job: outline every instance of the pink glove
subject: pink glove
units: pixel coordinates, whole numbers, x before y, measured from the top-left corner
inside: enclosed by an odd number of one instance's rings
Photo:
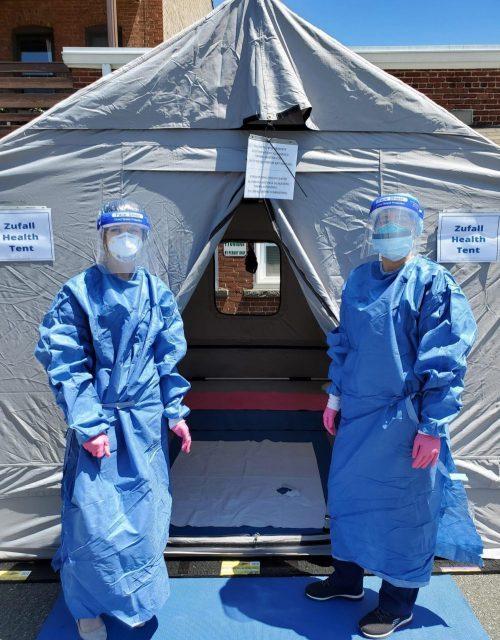
[[[89,440],[83,443],[83,448],[87,450],[91,455],[98,458],[102,458],[103,456],[110,457],[110,448],[108,436],[105,434],[101,434],[89,439]]]
[[[324,411],[323,416],[323,424],[328,433],[333,436],[336,435],[335,421],[338,411],[327,406]]]
[[[441,441],[440,437],[436,437],[419,433],[415,437],[412,454],[413,461],[412,468],[425,468],[436,465],[440,454]]]
[[[176,435],[182,439],[182,446],[181,448],[183,452],[189,454],[191,449],[191,444],[192,440],[189,428],[187,424],[184,420],[181,420],[176,426],[171,429]]]

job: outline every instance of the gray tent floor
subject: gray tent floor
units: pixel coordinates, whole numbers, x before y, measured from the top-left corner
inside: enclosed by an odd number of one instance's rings
[[[0,640],[34,640],[60,592],[60,584],[56,582],[27,582],[25,583],[0,583]],[[452,577],[461,590],[475,614],[492,640],[498,640],[500,636],[500,609],[497,604],[500,590],[500,573],[484,574],[458,575]],[[318,574],[324,573],[324,568],[320,567]]]

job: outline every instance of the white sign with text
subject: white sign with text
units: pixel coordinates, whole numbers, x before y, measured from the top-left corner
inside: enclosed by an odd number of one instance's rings
[[[247,246],[246,242],[224,242],[224,256],[229,257],[246,257],[247,253]]]
[[[495,262],[499,260],[499,235],[500,213],[448,212],[440,213],[437,240],[438,245],[437,250],[438,262]]]
[[[286,140],[279,138],[269,138],[251,134],[248,141],[244,198],[267,198],[289,200],[293,200],[298,148],[298,143],[293,140]]]
[[[54,261],[54,249],[51,218],[51,211],[48,207],[0,207],[0,262],[19,261],[23,262]]]

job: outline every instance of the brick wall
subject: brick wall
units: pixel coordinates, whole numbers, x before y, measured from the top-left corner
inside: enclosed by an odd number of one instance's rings
[[[83,87],[88,85],[97,80],[102,76],[101,70],[93,69],[82,69],[72,68],[71,73],[73,80],[73,84],[75,91]]]
[[[467,69],[465,70],[391,70],[390,73],[416,89],[447,109],[474,109],[473,126],[500,126],[500,69]]]
[[[16,28],[30,26],[39,26],[53,28],[55,60],[61,61],[62,46],[85,46],[85,31],[86,27],[106,24],[106,0],[1,0],[0,9],[1,13],[0,28],[0,60],[13,60],[13,46],[12,31]],[[117,0],[117,21],[122,30],[123,46],[140,47],[154,47],[163,41],[163,0]],[[191,4],[182,0],[169,0],[168,5]],[[199,17],[197,11],[191,22]],[[189,10],[185,8],[183,9],[189,17]]]
[[[117,8],[118,24],[122,27],[123,39],[123,46],[138,47],[154,47],[161,43],[164,39],[163,34],[163,0],[117,0]],[[172,4],[177,4],[180,0]]]
[[[85,46],[85,27],[105,23],[105,0],[86,0],[84,10],[79,0],[2,0],[1,5],[0,36],[0,60],[13,60],[13,53],[12,30],[19,27],[32,26],[52,27],[54,36],[55,60],[61,61],[61,51],[63,46]]]
[[[264,291],[258,292],[254,290],[254,275],[245,271],[245,258],[224,256],[223,245],[218,246],[218,289],[215,296],[217,309],[223,313],[233,315],[237,314],[252,315],[272,315],[278,311],[280,304],[280,297],[271,295]]]

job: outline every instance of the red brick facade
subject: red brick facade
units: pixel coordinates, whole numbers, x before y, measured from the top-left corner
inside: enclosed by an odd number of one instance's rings
[[[69,0],[2,0],[0,7],[1,11],[0,30],[0,60],[12,60],[14,55],[13,46],[13,29],[31,26],[52,27],[54,42],[54,61],[61,61],[62,47],[85,46],[85,28],[106,24],[106,0]],[[163,41],[163,0],[117,0],[117,21],[122,33],[122,45],[132,47],[153,47]]]
[[[73,85],[76,90],[88,85],[94,82],[103,76],[101,70],[93,69],[82,69],[72,68],[71,72],[73,79]]]
[[[223,245],[218,246],[218,288],[216,292],[216,306],[219,311],[226,314],[261,315],[271,315],[279,311],[280,297],[275,295],[270,295],[270,291],[259,291],[254,288],[254,275],[245,270],[245,258],[224,256]]]
[[[440,105],[449,110],[456,109],[474,109],[473,126],[500,126],[500,68],[498,69],[428,70],[391,70],[390,73],[429,97]]]

